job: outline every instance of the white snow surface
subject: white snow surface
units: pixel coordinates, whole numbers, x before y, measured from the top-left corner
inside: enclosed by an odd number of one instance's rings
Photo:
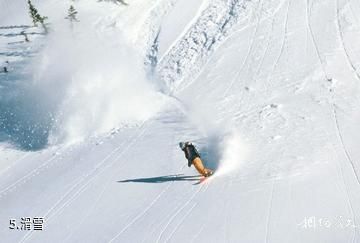
[[[315,242],[360,242],[360,116],[360,16],[360,2],[356,0],[205,0],[201,1],[179,0],[127,0],[127,6],[109,1],[81,1],[37,0],[32,1],[42,14],[49,17],[49,34],[45,35],[41,27],[33,27],[27,12],[26,2],[21,0],[0,0],[0,242]],[[183,154],[177,144],[181,141],[191,141],[196,144],[206,165],[216,171],[214,176],[202,182],[193,167],[189,168]],[[20,227],[22,217],[44,217],[43,231],[10,229],[10,220],[14,218]],[[70,4],[76,7],[80,21],[71,26],[65,17]],[[26,32],[31,42],[25,42],[21,31]]]

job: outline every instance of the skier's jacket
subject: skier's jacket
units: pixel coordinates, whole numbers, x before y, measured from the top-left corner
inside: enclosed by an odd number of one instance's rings
[[[199,153],[195,147],[195,146],[191,144],[187,144],[189,145],[186,145],[183,151],[184,151],[186,159],[188,160],[188,167],[190,167],[194,159],[198,157],[200,158],[200,154]]]

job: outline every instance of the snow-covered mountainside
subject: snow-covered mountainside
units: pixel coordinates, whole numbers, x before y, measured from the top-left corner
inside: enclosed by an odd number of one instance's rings
[[[360,151],[357,146],[360,142],[360,19],[360,2],[356,0],[162,0],[86,1],[32,0],[41,15],[47,16],[48,35],[41,26],[34,27],[28,13],[28,5],[26,0],[0,0],[0,242],[360,242]],[[206,166],[215,170],[215,175],[202,182],[194,168],[188,168],[183,152],[178,147],[179,141],[194,141]],[[76,7],[78,21],[70,22],[67,16],[70,5]],[[34,230],[39,224],[43,230]]]

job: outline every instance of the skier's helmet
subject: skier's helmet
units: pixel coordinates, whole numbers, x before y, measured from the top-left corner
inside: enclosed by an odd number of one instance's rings
[[[183,151],[185,149],[186,143],[182,142],[181,143],[180,141],[179,146]]]

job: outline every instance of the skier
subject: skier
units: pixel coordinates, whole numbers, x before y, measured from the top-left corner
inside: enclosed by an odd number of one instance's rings
[[[7,66],[9,63],[9,61],[4,62],[6,63],[4,67],[3,68],[3,73],[8,73],[8,69]]]
[[[186,159],[188,160],[188,167],[189,167],[193,164],[198,172],[202,175],[206,177],[208,177],[212,175],[213,173],[213,171],[209,169],[204,166],[199,153],[195,147],[191,142],[181,142],[180,141],[179,146],[183,152],[184,151]]]

